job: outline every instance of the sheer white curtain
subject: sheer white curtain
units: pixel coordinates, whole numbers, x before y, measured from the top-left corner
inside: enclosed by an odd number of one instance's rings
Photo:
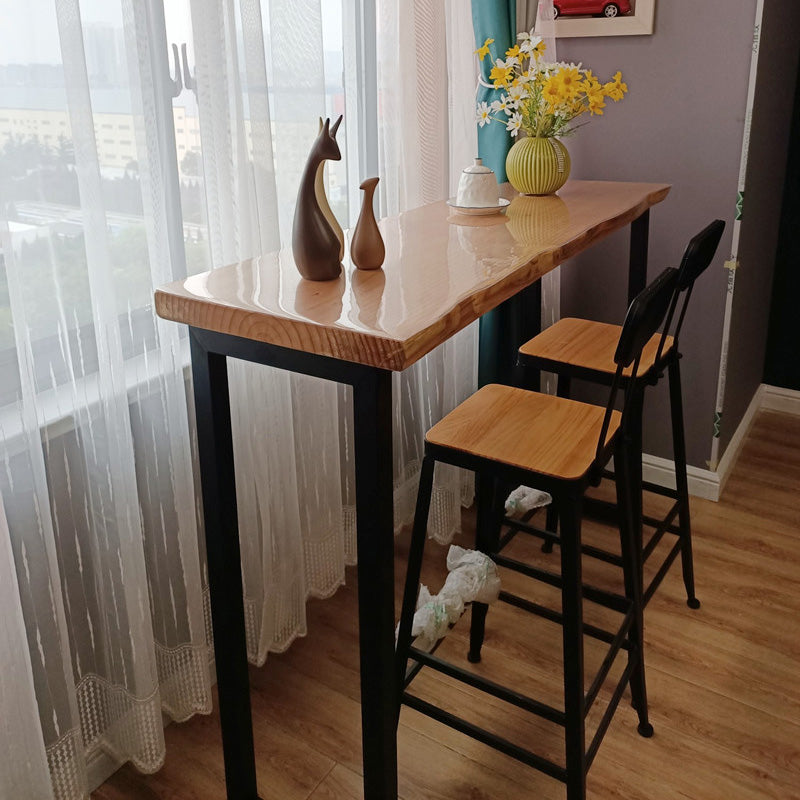
[[[378,117],[379,171],[383,180],[379,186],[382,212],[390,215],[454,195],[461,172],[477,154],[477,137],[474,116],[475,71],[471,5],[460,0],[415,0],[399,3],[394,0],[377,0],[378,97],[380,110]],[[425,431],[477,388],[477,324],[472,325],[403,373],[392,376],[396,401],[394,437],[396,521],[402,524],[412,519]],[[437,467],[428,533],[441,542],[447,542],[459,527],[461,505],[472,501],[472,476],[453,467]],[[386,297],[387,306],[405,303],[408,299]]]
[[[344,153],[356,153],[361,115],[378,114],[384,213],[447,196],[459,169],[474,155],[472,41],[468,2],[379,3],[380,101],[376,108],[354,101],[362,87],[348,51],[347,26],[355,17],[356,2],[344,0],[340,13],[345,27],[342,92],[330,92],[328,2],[307,0],[190,0],[186,16],[188,74],[170,76],[164,7],[156,0],[0,2],[0,145],[0,459],[0,488],[9,526],[0,528],[0,595],[6,615],[0,633],[0,743],[1,796],[80,798],[104,767],[129,761],[145,771],[157,769],[164,758],[163,714],[177,721],[210,709],[208,597],[191,445],[185,332],[153,316],[152,288],[193,271],[271,250],[287,240],[299,171],[321,115],[356,106],[342,130]],[[305,631],[305,600],[333,593],[353,557],[352,470],[347,394],[334,385],[244,365],[231,365],[249,655],[257,664]],[[398,522],[408,519],[422,430],[474,387],[474,331],[469,331],[397,379],[396,468]],[[357,215],[355,184],[369,166],[353,156],[330,174],[331,198],[345,225]],[[460,501],[469,491],[458,475],[442,475],[434,535],[445,539],[458,525]],[[432,84],[424,60],[431,59],[443,70]]]
[[[162,713],[179,720],[210,709],[210,685],[184,375],[180,332],[155,319],[150,306],[152,286],[181,275],[186,268],[168,233],[174,225],[165,203],[170,158],[164,149],[165,111],[155,92],[167,50],[151,39],[154,19],[148,6],[131,2],[89,7],[82,16],[77,0],[34,1],[23,9],[6,2],[2,14],[22,50],[6,34],[1,119],[16,126],[4,137],[1,217],[3,269],[2,458],[0,485],[8,522],[10,548],[18,587],[17,603],[25,625],[30,671],[0,670],[4,696],[33,688],[54,798],[84,797],[92,767],[102,757],[115,764],[130,760],[144,770],[156,770],[164,756]],[[13,796],[33,796],[23,783]],[[3,713],[0,728],[13,722]],[[28,60],[14,62],[14,50]],[[7,775],[4,750],[0,772]]]

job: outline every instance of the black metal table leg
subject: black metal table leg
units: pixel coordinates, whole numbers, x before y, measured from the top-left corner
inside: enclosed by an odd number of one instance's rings
[[[226,359],[224,355],[209,352],[190,331],[193,380],[202,489],[217,680],[227,794],[228,800],[258,800],[249,688],[232,440]]]
[[[478,380],[479,386],[494,383],[518,386],[522,385],[522,369],[516,365],[518,348],[541,331],[541,283],[537,281],[530,286],[521,291],[481,317],[479,321],[479,359]],[[536,388],[529,383],[529,388]]]
[[[358,564],[358,588],[364,794],[365,800],[394,800],[397,796],[396,722],[397,704],[395,669],[394,563],[392,445],[392,377],[390,372],[371,368],[354,385],[354,423]]]
[[[647,272],[649,225],[649,210],[647,210],[631,223],[629,263],[628,292],[628,306],[632,301],[645,287],[647,282]]]

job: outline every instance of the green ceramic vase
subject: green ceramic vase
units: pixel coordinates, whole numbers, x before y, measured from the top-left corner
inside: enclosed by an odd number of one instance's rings
[[[568,151],[560,141],[554,138],[524,137],[516,142],[509,151],[506,161],[506,170],[509,181],[516,190],[525,195],[547,195],[552,194],[562,187],[569,177],[571,163]]]

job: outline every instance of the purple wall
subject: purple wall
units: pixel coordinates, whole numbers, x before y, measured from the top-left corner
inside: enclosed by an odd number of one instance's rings
[[[575,178],[621,180],[671,183],[674,187],[666,200],[651,211],[649,275],[651,279],[666,266],[676,266],[687,240],[714,218],[724,219],[728,225],[715,261],[696,286],[682,337],[684,396],[689,464],[705,468],[710,455],[726,287],[724,261],[729,257],[740,160],[756,0],[656,0],[655,34],[649,36],[561,39],[558,43],[558,58],[582,62],[605,80],[620,68],[631,91],[618,105],[610,102],[604,117],[593,120],[568,140]],[[627,261],[627,237],[619,233],[597,246],[562,270],[562,315],[621,322],[625,308]],[[645,423],[645,451],[671,459],[666,386],[664,381],[648,398]]]

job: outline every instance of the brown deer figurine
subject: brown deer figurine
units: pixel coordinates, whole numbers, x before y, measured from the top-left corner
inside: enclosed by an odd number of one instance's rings
[[[312,147],[301,179],[293,223],[292,246],[295,263],[302,277],[309,280],[323,281],[336,279],[341,274],[340,241],[317,200],[315,189],[315,180],[319,166],[325,160],[341,160],[341,154],[335,137],[342,119],[341,115],[332,126],[327,118]]]

